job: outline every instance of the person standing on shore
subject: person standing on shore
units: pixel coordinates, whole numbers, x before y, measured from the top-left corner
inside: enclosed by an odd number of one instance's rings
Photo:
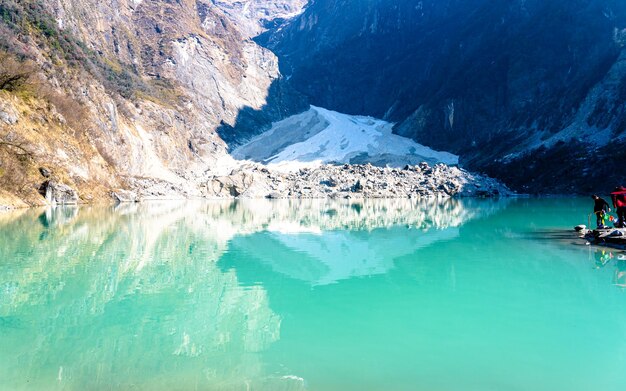
[[[616,224],[616,228],[624,228],[626,223],[626,188],[622,187],[616,187],[614,192],[611,193],[613,205],[616,210],[618,216],[618,220]]]
[[[596,215],[597,223],[597,229],[605,228],[604,221],[606,213],[611,211],[610,207],[607,201],[597,195],[592,195],[592,199],[594,199],[594,214]]]

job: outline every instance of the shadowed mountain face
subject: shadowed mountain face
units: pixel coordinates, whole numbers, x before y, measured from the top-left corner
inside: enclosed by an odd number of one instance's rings
[[[623,101],[626,96],[626,3],[617,0],[601,1],[522,0],[501,2],[485,0],[313,0],[304,13],[289,24],[262,36],[260,40],[279,55],[282,73],[316,105],[345,113],[370,115],[396,122],[395,132],[437,149],[459,154],[463,163],[504,179],[518,189],[543,192],[576,189],[582,191],[599,186],[607,188],[624,179],[624,170],[607,169],[603,158],[624,161],[626,118]]]

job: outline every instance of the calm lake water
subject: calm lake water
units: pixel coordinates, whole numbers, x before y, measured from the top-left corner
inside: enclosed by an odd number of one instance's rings
[[[559,232],[587,221],[591,199],[520,199],[516,200],[380,201],[311,201],[185,202],[0,213],[0,390],[399,390],[454,391],[626,390],[626,256],[618,251],[600,251]]]

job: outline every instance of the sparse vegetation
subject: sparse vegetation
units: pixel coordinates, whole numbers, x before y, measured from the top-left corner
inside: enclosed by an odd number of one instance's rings
[[[56,90],[44,81],[40,79],[36,76],[36,66],[32,61],[26,60],[20,60],[13,55],[6,52],[0,52],[0,90],[2,90],[14,93],[23,98],[28,98],[32,97],[42,99],[53,105],[62,118],[69,126],[77,129],[83,124],[87,117],[86,109],[76,100]]]
[[[25,147],[23,143],[16,143],[8,141],[4,141],[1,137],[0,140],[0,146],[13,151],[14,156],[16,156],[20,158],[28,158],[32,156],[32,153]]]
[[[176,96],[171,94],[171,85],[166,81],[147,82],[141,77],[133,66],[109,59],[90,49],[70,31],[59,27],[54,17],[47,8],[43,0],[0,0],[0,49],[12,55],[21,61],[27,59],[32,55],[23,48],[28,46],[28,40],[33,39],[42,43],[50,49],[47,54],[52,62],[57,63],[64,62],[70,67],[87,71],[90,75],[103,84],[108,91],[118,94],[126,99],[138,98],[139,93],[143,96],[151,96],[159,100],[168,100]]]
[[[35,70],[34,65],[29,61],[20,61],[13,56],[5,52],[0,52],[0,90],[4,90],[14,92],[25,86],[31,78]]]
[[[39,88],[39,95],[52,105],[61,116],[63,121],[73,129],[78,130],[85,126],[88,119],[88,111],[79,101],[69,96],[56,91],[43,83]]]
[[[18,194],[23,193],[29,182],[28,180],[29,172],[32,168],[33,162],[31,148],[27,143],[18,139],[13,135],[7,132],[2,132],[0,135],[0,188],[13,189]]]
[[[152,79],[142,77],[137,66],[93,50],[71,31],[60,27],[47,0],[0,0],[0,99],[7,102],[14,116],[18,116],[20,120],[10,125],[0,126],[0,188],[25,200],[31,198],[41,176],[37,169],[41,165],[50,166],[49,151],[44,148],[48,143],[59,145],[69,142],[74,145],[76,150],[87,157],[94,153],[93,146],[94,122],[90,116],[89,105],[99,103],[100,90],[92,94],[83,94],[90,86],[101,84],[118,107],[118,111],[123,118],[132,114],[128,109],[132,100],[150,101],[162,106],[176,106],[180,99],[179,90],[169,80],[156,78]],[[101,150],[106,161],[113,165],[113,159]],[[64,175],[63,168],[57,168],[56,175]],[[72,183],[72,178],[63,178],[64,183]]]

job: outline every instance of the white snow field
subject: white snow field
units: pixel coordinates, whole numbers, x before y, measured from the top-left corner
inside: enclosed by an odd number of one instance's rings
[[[270,130],[255,137],[245,144],[232,151],[233,158],[240,160],[248,160],[263,163],[277,169],[289,170],[316,166],[327,163],[334,164],[352,163],[350,164],[370,163],[380,166],[401,167],[407,164],[413,165],[425,161],[431,164],[442,163],[451,165],[458,164],[458,156],[445,152],[435,151],[412,140],[392,133],[392,123],[370,117],[348,115],[313,106],[309,110],[275,123]]]

